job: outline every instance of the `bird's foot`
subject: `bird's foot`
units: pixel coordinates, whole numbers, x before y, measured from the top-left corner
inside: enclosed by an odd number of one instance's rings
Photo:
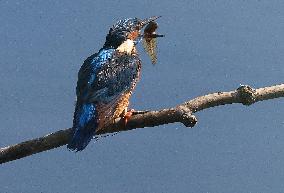
[[[129,109],[131,110],[126,111],[123,116],[124,125],[126,126],[128,121],[132,115],[134,111],[135,113],[135,110],[133,109]]]

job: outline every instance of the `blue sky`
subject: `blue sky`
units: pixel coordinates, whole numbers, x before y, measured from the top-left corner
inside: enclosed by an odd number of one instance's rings
[[[101,48],[109,28],[119,19],[129,17],[137,17],[144,18],[155,15],[163,16],[158,20],[160,33],[166,36],[159,41],[158,63],[154,67],[140,45],[139,50],[143,63],[142,77],[131,100],[131,108],[139,110],[152,110],[175,106],[194,97],[212,92],[234,90],[241,84],[248,84],[254,87],[260,87],[283,83],[284,39],[284,24],[283,19],[284,3],[280,1],[147,1],[58,1],[0,1],[0,101],[1,125],[0,146],[5,146],[47,134],[71,126],[74,107],[77,73],[84,59]],[[163,193],[182,192],[209,193],[236,192],[283,192],[284,132],[284,99],[276,99],[255,104],[251,106],[231,105],[210,109],[196,113],[200,121],[193,129],[189,129],[178,123],[124,132],[93,142],[81,153],[71,153],[64,147],[38,154],[16,161],[1,165],[0,180],[1,192],[28,192],[33,193],[66,192],[127,192],[132,193],[159,192]]]

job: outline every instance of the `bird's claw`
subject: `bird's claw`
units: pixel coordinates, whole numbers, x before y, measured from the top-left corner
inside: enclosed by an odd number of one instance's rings
[[[128,121],[132,115],[134,111],[135,113],[135,110],[133,109],[131,109],[127,111],[123,116],[124,125],[126,126]]]

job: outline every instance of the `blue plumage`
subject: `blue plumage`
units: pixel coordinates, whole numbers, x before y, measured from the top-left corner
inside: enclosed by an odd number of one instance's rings
[[[75,130],[74,135],[72,139],[69,143],[67,147],[72,150],[80,151],[84,149],[88,144],[90,142],[96,131],[96,127],[98,126],[98,115],[96,109],[96,103],[89,100],[92,90],[92,85],[96,79],[96,75],[101,67],[111,58],[114,51],[114,49],[106,49],[108,50],[103,49],[97,54],[90,56],[84,63],[79,72],[78,77],[78,81],[76,91],[77,89],[77,101],[73,121],[73,129]]]
[[[70,149],[76,151],[81,151],[86,147],[98,130],[102,129],[105,125],[110,123],[114,119],[122,115],[129,102],[128,101],[139,77],[141,66],[141,62],[135,48],[134,41],[139,37],[140,29],[145,25],[156,18],[144,20],[140,20],[136,18],[131,18],[118,21],[110,30],[106,38],[106,41],[103,47],[98,53],[94,54],[86,59],[80,69],[78,76],[76,91],[77,98],[73,121],[73,135],[67,146]]]
[[[95,105],[93,104],[81,104],[77,103],[74,115],[74,119],[73,128],[76,130],[72,139],[69,143],[67,147],[70,149],[80,151],[84,149],[88,144],[91,140],[92,138],[95,134],[95,129],[92,128],[96,128],[98,124],[98,120],[96,118],[97,114]]]

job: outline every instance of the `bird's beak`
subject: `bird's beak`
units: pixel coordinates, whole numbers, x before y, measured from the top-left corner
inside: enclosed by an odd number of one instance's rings
[[[157,19],[161,17],[162,16],[153,16],[142,20],[140,23],[140,29],[141,29],[145,26],[151,22],[156,20]]]

